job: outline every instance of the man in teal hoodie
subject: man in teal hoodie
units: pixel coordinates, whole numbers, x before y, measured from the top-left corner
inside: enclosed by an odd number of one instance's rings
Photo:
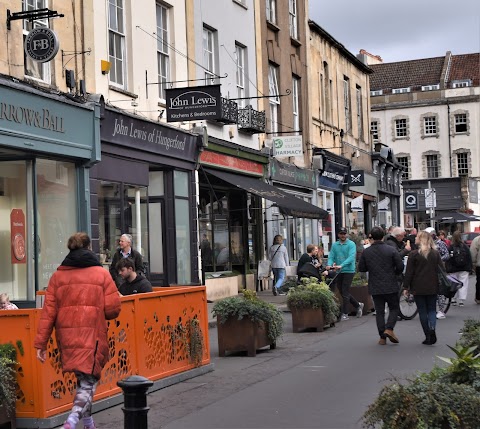
[[[338,236],[339,240],[333,244],[328,257],[328,263],[327,270],[332,269],[340,271],[336,279],[336,284],[342,296],[342,312],[341,321],[348,320],[348,307],[349,301],[356,309],[356,316],[361,317],[363,313],[364,303],[359,303],[356,299],[351,296],[350,291],[351,284],[355,273],[356,251],[356,246],[354,242],[347,237],[347,229],[343,227],[338,230]]]

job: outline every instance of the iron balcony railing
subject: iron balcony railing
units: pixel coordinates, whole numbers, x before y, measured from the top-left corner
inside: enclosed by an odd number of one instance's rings
[[[264,133],[266,129],[266,117],[264,111],[257,111],[250,106],[238,110],[238,129],[243,132],[254,134],[259,133]]]
[[[225,124],[236,124],[238,120],[238,106],[236,102],[225,98],[221,96],[221,116],[216,121]]]

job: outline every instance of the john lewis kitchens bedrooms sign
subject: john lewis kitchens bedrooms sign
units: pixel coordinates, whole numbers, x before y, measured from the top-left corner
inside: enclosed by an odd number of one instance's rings
[[[43,27],[41,28],[36,28],[29,32],[25,40],[24,49],[27,56],[37,62],[49,62],[55,57],[59,49],[59,42],[56,34],[53,30]]]
[[[220,118],[221,114],[221,100],[220,85],[209,85],[205,86],[166,89],[167,122],[191,121],[206,120],[214,120]]]

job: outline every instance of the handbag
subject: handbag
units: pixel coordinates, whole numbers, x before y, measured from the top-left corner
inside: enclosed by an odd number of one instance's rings
[[[443,295],[447,298],[453,298],[457,291],[462,287],[463,287],[463,283],[459,281],[453,277],[448,275],[442,267],[438,266],[437,270],[439,286],[439,295]]]

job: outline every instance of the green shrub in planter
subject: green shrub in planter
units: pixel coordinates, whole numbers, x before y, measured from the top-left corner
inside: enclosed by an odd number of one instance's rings
[[[15,369],[16,361],[16,349],[12,344],[8,343],[9,344],[0,344],[0,404],[4,406],[8,417],[9,416],[13,415],[15,409],[16,397],[16,373]]]
[[[459,346],[452,349],[457,357],[451,358],[440,358],[450,365],[445,368],[435,367],[430,373],[421,373],[416,377],[401,384],[396,379],[394,384],[383,387],[377,398],[368,408],[363,417],[363,425],[368,428],[405,429],[478,429],[478,410],[480,410],[480,356],[473,353],[474,347],[465,347]]]
[[[291,287],[287,296],[287,304],[289,308],[321,308],[324,314],[324,319],[326,324],[335,323],[339,314],[339,305],[335,296],[325,282],[319,282],[315,277],[310,277],[308,278],[303,278],[301,284],[295,287]]]
[[[247,318],[255,322],[264,321],[268,328],[268,337],[273,343],[283,332],[283,319],[281,311],[274,305],[263,301],[258,298],[255,291],[247,290],[242,290],[242,296],[231,297],[218,301],[214,304],[212,314],[219,319],[219,323],[224,324],[231,316],[240,320]]]
[[[480,320],[476,319],[468,319],[464,321],[464,325],[461,331],[463,333],[457,343],[458,344],[465,347],[477,347],[477,352],[480,352]]]

